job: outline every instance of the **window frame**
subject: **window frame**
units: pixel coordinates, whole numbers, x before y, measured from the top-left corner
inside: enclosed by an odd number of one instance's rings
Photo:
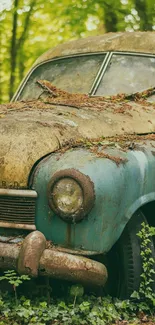
[[[104,58],[100,68],[99,67],[99,71],[96,74],[96,76],[88,94],[88,95],[93,97],[97,97],[99,96],[95,95],[96,92],[104,75],[111,60],[113,55],[128,55],[135,56],[150,57],[155,58],[155,55],[153,54],[142,53],[136,52],[131,52],[113,51],[102,51],[98,52],[84,53],[79,54],[64,56],[46,60],[43,62],[32,67],[17,89],[11,101],[12,102],[18,101],[18,99],[23,90],[26,85],[27,82],[31,76],[34,71],[39,67],[47,63],[75,57],[88,56],[100,55],[105,54],[105,58]]]

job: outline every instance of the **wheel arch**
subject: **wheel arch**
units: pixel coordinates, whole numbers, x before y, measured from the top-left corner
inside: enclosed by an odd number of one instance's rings
[[[142,207],[141,209],[146,218],[149,225],[155,227],[155,200],[147,203],[143,206]]]
[[[129,208],[126,213],[125,218],[127,222],[126,221],[126,225],[136,211],[141,208],[147,220],[150,225],[155,225],[155,212],[153,216],[153,208],[155,210],[155,192],[152,192],[142,196],[135,201],[134,202]],[[150,213],[151,211],[151,215],[150,217]]]

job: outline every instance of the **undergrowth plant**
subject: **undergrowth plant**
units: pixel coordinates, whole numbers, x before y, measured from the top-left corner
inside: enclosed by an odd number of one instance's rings
[[[11,285],[12,285],[14,293],[15,293],[15,299],[16,305],[18,304],[17,287],[21,285],[24,281],[30,280],[30,277],[27,275],[17,275],[17,273],[13,270],[7,270],[9,271],[5,271],[3,276],[0,276],[0,281],[5,281],[5,280]]]
[[[140,285],[139,292],[134,292],[131,297],[136,298],[140,301],[139,306],[142,309],[150,309],[155,308],[155,293],[153,287],[153,283],[155,280],[155,257],[152,257],[152,237],[155,236],[155,227],[151,227],[143,221],[141,230],[137,234],[141,241],[141,245],[140,243],[141,248],[142,268],[143,270],[141,276],[141,281]]]

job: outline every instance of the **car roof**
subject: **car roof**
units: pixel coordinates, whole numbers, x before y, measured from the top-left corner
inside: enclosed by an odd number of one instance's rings
[[[103,35],[90,37],[72,41],[59,45],[49,50],[39,57],[35,62],[34,66],[44,62],[45,61],[60,57],[68,56],[72,55],[97,52],[111,51],[130,52],[137,52],[142,53],[155,54],[155,32],[120,32],[116,33],[107,33]]]

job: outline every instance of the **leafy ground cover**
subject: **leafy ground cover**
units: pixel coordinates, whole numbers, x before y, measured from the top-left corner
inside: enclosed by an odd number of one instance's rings
[[[31,291],[30,297],[21,295],[17,296],[17,290],[18,282],[23,281],[22,279],[16,278],[13,284],[15,294],[1,293],[0,298],[0,325],[77,325],[107,325],[111,324],[122,325],[138,325],[142,324],[151,325],[155,325],[155,314],[152,308],[144,301],[136,299],[122,301],[109,297],[98,297],[94,295],[85,295],[83,287],[80,285],[73,285],[67,288],[67,292],[63,298],[51,293],[48,287],[43,286],[42,288],[37,288],[38,292],[35,292],[35,296],[33,296]],[[43,290],[45,294],[43,297]]]
[[[121,301],[117,300],[113,301],[110,297],[104,298],[92,296],[85,296],[81,299],[79,299],[75,306],[71,301],[53,299],[49,305],[46,301],[39,301],[39,299],[31,300],[22,296],[17,305],[15,303],[13,299],[4,297],[0,299],[0,325],[22,325],[26,324],[33,325],[50,325],[73,324],[77,325],[82,324],[102,325],[109,324],[125,325],[130,324],[135,325],[144,323],[148,325],[152,325],[155,324],[155,315],[151,317],[146,316],[143,311],[137,313],[137,308],[136,304],[129,301]]]

